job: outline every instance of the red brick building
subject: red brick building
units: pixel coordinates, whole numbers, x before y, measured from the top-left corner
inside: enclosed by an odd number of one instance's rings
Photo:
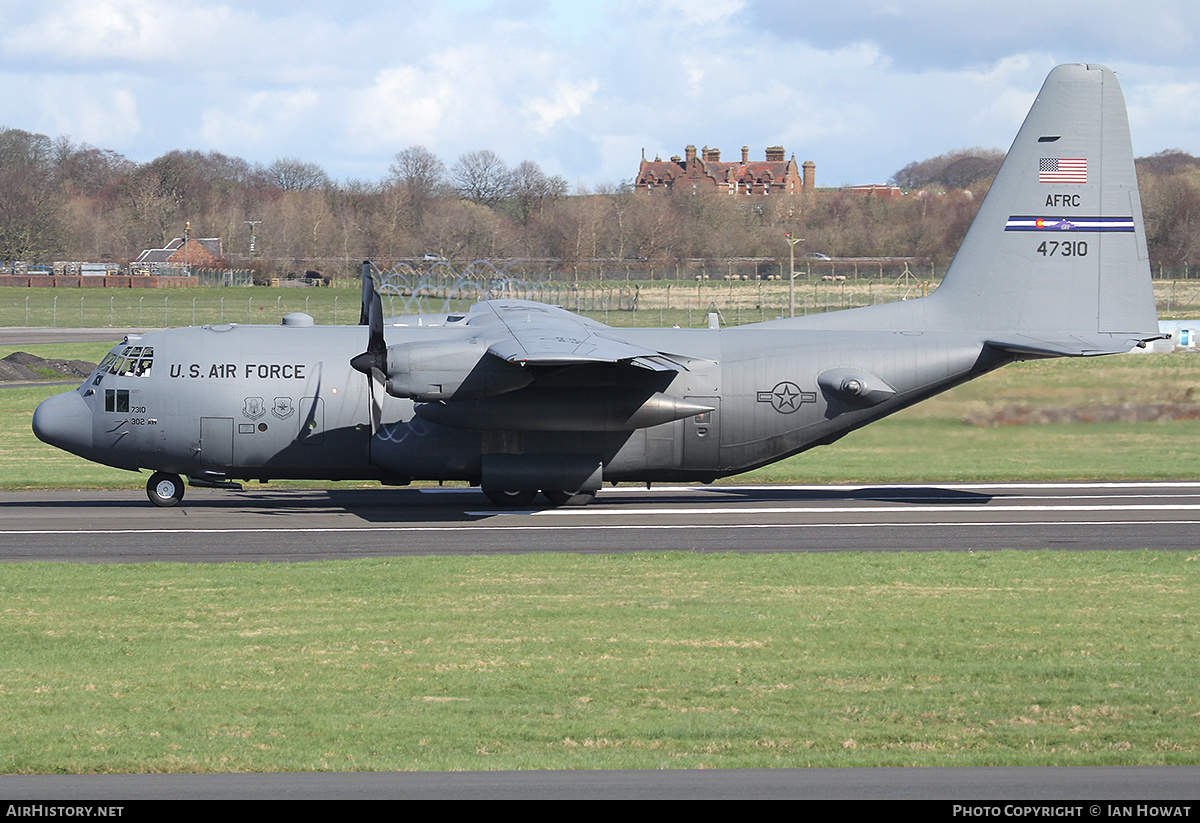
[[[167,264],[180,267],[213,268],[219,267],[222,256],[221,238],[189,238],[185,244],[183,238],[174,238],[165,248],[144,250],[137,259],[132,262],[131,267],[136,269],[146,267],[152,264],[162,265]]]
[[[748,147],[743,147],[740,162],[725,162],[720,160],[720,149],[705,147],[699,156],[694,144],[685,148],[685,158],[674,156],[668,161],[659,160],[649,161],[643,156],[635,185],[635,191],[697,192],[711,190],[722,191],[735,196],[776,196],[797,197],[815,188],[815,164],[809,160],[799,167],[794,156],[786,160],[783,146],[767,147],[765,161],[750,161]]]

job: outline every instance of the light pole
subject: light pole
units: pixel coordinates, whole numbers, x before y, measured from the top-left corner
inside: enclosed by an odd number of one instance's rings
[[[255,251],[255,228],[263,221],[259,220],[243,220],[250,228],[250,248],[249,255],[251,260],[253,260]]]
[[[794,280],[796,273],[794,263],[794,248],[795,244],[805,242],[803,238],[794,238],[791,232],[785,233],[785,240],[789,244],[790,266],[789,289],[789,307],[790,317],[794,317],[795,302],[794,295]]]

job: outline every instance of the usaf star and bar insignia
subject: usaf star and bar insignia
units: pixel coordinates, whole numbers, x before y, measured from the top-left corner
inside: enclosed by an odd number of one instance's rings
[[[784,381],[777,384],[769,391],[758,391],[756,398],[758,403],[769,403],[774,410],[781,414],[790,414],[799,410],[800,406],[806,403],[816,403],[816,393],[802,391],[798,385],[790,381]]]

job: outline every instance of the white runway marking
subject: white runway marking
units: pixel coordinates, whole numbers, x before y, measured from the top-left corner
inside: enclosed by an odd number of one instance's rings
[[[592,530],[682,530],[699,528],[705,530],[754,530],[852,528],[911,528],[982,527],[987,528],[1044,526],[1046,521],[946,521],[912,522],[893,521],[873,523],[841,522],[829,523],[671,524],[560,524],[534,525],[515,524],[498,526],[470,526],[472,532]],[[77,530],[7,530],[0,533],[12,535],[113,535],[266,534],[290,533],[299,534],[339,533],[434,533],[460,529],[459,525],[447,526],[349,526],[345,527],[289,528],[272,527],[216,528],[83,529]],[[1085,521],[1064,521],[1054,524],[1063,527],[1136,525],[1193,525],[1195,520],[1089,520]]]
[[[749,507],[724,505],[703,508],[635,509],[588,507],[532,510],[520,512],[538,516],[570,515],[648,516],[738,514],[809,514],[922,513],[951,511],[960,512],[1024,512],[1033,511],[1056,512],[1089,511],[1177,511],[1200,510],[1200,504],[1126,504],[1104,505],[1007,505],[1001,502],[984,505],[968,504],[878,506],[867,505],[835,507],[801,506]],[[495,515],[516,513],[511,510],[465,512],[474,515]]]

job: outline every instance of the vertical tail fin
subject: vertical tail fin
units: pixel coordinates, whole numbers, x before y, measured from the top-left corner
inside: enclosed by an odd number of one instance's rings
[[[941,287],[929,299],[938,323],[984,333],[992,344],[1006,349],[1063,354],[1094,354],[1127,350],[1141,341],[1159,336],[1125,102],[1113,71],[1103,66],[1074,64],[1057,67],[1050,73],[1006,158]]]

